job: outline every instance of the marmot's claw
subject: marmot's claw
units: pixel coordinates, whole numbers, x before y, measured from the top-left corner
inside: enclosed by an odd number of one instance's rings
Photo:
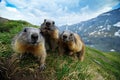
[[[42,71],[47,67],[43,64],[41,65],[40,65],[39,69]]]

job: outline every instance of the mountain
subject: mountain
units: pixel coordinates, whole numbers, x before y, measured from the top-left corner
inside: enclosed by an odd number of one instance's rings
[[[17,27],[21,26],[21,28],[25,26],[36,26],[34,25],[33,25],[25,21],[19,20],[11,20],[4,18],[0,17],[0,32],[10,32],[10,28],[11,29],[15,27],[17,28]]]
[[[8,21],[9,20],[1,17],[0,18],[0,23],[3,23]]]
[[[115,51],[120,52],[120,8],[113,10],[102,14],[98,16],[95,18],[85,21],[75,24],[71,25],[65,25],[60,27],[61,32],[62,31],[67,29],[77,33],[81,36],[86,44],[90,46],[98,49],[104,51]]]

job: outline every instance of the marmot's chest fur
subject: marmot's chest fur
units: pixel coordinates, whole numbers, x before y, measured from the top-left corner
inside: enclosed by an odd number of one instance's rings
[[[23,53],[29,53],[36,54],[40,52],[42,49],[43,51],[43,47],[44,48],[42,43],[40,43],[36,45],[34,45],[24,44],[18,41],[16,41],[15,44],[16,48],[15,46],[15,49],[17,52],[22,54]]]

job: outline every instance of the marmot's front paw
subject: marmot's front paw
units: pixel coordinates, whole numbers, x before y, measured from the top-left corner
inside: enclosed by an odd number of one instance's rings
[[[45,64],[41,64],[39,68],[41,70],[39,71],[43,71],[46,67]]]

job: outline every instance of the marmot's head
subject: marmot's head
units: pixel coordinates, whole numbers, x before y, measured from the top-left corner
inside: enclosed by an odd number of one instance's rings
[[[29,27],[27,27],[23,29],[19,35],[19,37],[18,37],[21,42],[29,44],[35,45],[41,42],[42,40],[43,42],[43,38],[41,34],[40,35],[40,30],[37,28]]]
[[[44,20],[43,24],[45,28],[45,29],[52,30],[50,29],[54,28],[55,24],[55,22],[51,20],[45,19]]]
[[[70,42],[73,41],[71,42],[75,41],[75,37],[73,32],[69,31],[63,31],[60,37],[61,38],[63,42]]]

